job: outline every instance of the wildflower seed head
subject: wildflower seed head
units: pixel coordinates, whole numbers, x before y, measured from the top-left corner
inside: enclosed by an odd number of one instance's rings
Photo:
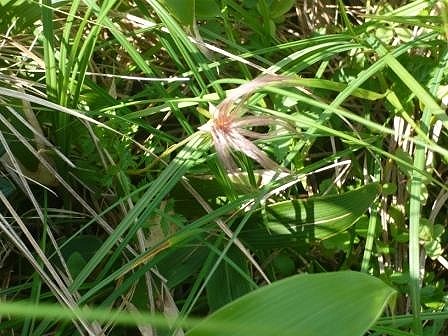
[[[246,137],[257,138],[267,138],[270,134],[261,134],[245,129],[258,126],[282,125],[282,122],[271,117],[261,116],[243,116],[247,111],[244,107],[244,103],[248,98],[256,89],[269,84],[278,84],[285,80],[286,77],[280,76],[269,75],[259,77],[252,81],[244,84],[234,90],[217,107],[209,103],[209,109],[212,119],[204,125],[198,128],[211,134],[218,157],[225,168],[230,172],[234,171],[238,168],[232,156],[232,151],[238,151],[243,153],[257,162],[266,169],[275,169],[280,168],[278,164],[269,158],[267,154]]]

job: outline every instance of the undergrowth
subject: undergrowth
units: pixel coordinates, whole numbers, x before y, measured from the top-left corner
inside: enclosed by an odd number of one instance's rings
[[[7,335],[184,335],[297,334],[295,327],[312,335],[446,335],[447,273],[447,125],[448,2],[444,1],[349,1],[203,0],[65,1],[4,0],[0,2],[0,197],[1,333]],[[313,310],[313,303],[329,309],[327,313]],[[301,310],[310,321],[297,321]]]

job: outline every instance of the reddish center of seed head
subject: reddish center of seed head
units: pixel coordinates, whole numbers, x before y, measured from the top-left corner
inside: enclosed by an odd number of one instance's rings
[[[215,128],[220,131],[224,133],[229,133],[231,129],[232,119],[230,116],[226,115],[222,116],[219,116],[215,121]]]

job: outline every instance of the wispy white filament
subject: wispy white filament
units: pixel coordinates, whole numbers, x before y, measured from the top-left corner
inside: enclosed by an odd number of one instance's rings
[[[249,115],[251,116],[243,116],[248,111],[242,108],[243,104],[254,91],[259,88],[268,85],[276,85],[281,84],[288,80],[288,77],[273,75],[265,75],[257,78],[240,86],[231,92],[217,107],[210,103],[209,108],[212,118],[208,123],[198,128],[201,130],[210,133],[219,159],[224,167],[231,172],[237,170],[237,165],[232,155],[232,151],[240,151],[261,165],[264,169],[278,169],[279,165],[274,161],[268,157],[266,153],[255,145],[249,138],[257,139],[262,138],[268,138],[270,134],[259,133],[246,129],[247,127],[266,126],[277,124],[286,125],[286,122],[270,117]]]

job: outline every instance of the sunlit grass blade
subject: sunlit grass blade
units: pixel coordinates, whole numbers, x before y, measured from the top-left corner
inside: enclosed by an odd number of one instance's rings
[[[204,140],[201,134],[196,134],[185,147],[167,167],[159,177],[153,182],[149,188],[107,239],[93,257],[74,280],[70,290],[76,290],[80,287],[90,274],[105,257],[124,234],[128,231],[120,248],[117,249],[115,254],[109,259],[108,264],[104,267],[103,272],[109,270],[123,248],[135,234],[142,223],[150,216],[152,212],[159,203],[171,189],[178,182],[188,169],[194,165],[199,158],[203,155],[203,150],[207,147],[202,147]]]
[[[53,12],[51,8],[52,3],[48,0],[43,1],[44,6],[42,6],[42,15],[44,46],[44,54],[46,77],[46,85],[47,93],[49,100],[53,102],[57,102],[58,92],[57,69],[55,54],[55,43],[54,39],[55,35],[53,17]]]
[[[418,335],[423,333],[420,314],[421,306],[421,285],[422,281],[420,259],[420,228],[422,200],[421,197],[422,187],[424,183],[424,177],[417,171],[413,169],[411,177],[409,224],[409,256],[410,284],[413,312],[415,319],[413,326],[414,332]],[[445,46],[441,54],[439,66],[431,83],[430,92],[435,95],[448,65],[448,50]],[[425,166],[427,151],[426,146],[417,145],[415,151],[413,164],[416,169],[423,170]],[[429,133],[431,122],[431,117],[435,114],[434,105],[427,102],[421,120],[421,127]],[[425,90],[418,85],[415,88],[410,82],[408,84],[412,90],[414,88],[421,93],[419,94],[413,90],[420,98],[427,100],[427,94]],[[407,73],[403,80],[409,80]],[[444,111],[442,110],[443,115],[446,116]],[[437,108],[440,109],[438,105],[436,103]]]

